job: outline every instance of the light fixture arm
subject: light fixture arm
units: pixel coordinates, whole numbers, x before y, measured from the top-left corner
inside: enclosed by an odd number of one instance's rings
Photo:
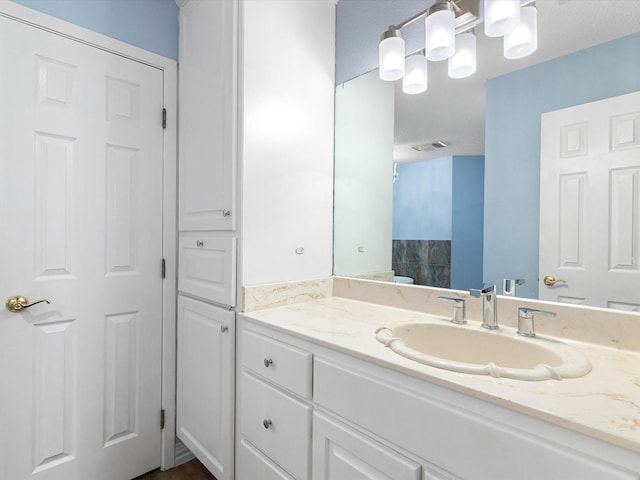
[[[454,0],[436,0],[436,2],[425,10],[420,12],[398,24],[390,26],[387,32],[393,29],[400,30],[405,27],[424,17],[428,16],[431,13],[438,10],[452,8],[457,12],[460,12],[461,10]]]

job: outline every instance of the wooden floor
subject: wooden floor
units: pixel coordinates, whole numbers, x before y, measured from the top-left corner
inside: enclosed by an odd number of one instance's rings
[[[133,480],[215,480],[214,476],[206,470],[206,468],[196,459],[172,469],[162,472],[158,470],[149,473]]]

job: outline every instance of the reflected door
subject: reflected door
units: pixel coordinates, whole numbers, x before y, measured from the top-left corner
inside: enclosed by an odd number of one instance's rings
[[[0,16],[0,103],[3,109],[0,118],[0,301],[21,294],[33,301],[45,298],[51,300],[13,314],[2,306],[0,313],[0,478],[10,480],[128,480],[160,465],[160,428],[162,291],[161,268],[162,246],[162,135],[163,76],[162,71],[19,22]]]
[[[576,304],[583,304],[640,312],[640,92],[630,94],[543,114],[541,135],[540,222],[540,263],[539,275],[541,299]],[[546,285],[543,279],[549,275],[557,282],[553,285]]]

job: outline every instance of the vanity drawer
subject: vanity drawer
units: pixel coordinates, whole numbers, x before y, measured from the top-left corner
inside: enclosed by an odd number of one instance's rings
[[[227,306],[234,306],[236,293],[236,238],[228,236],[223,237],[208,233],[189,233],[180,235],[179,242],[179,257],[178,290],[182,293],[195,296]]]
[[[258,375],[302,397],[310,400],[312,396],[312,354],[308,352],[270,338],[244,329],[241,334],[241,362],[243,366]]]
[[[278,465],[298,479],[305,480],[309,478],[310,464],[311,436],[312,406],[302,402],[272,386],[260,380],[244,370],[241,374],[240,427],[240,432],[244,437]]]
[[[236,475],[236,480],[296,480],[283,471],[268,458],[247,441],[243,439],[239,443],[237,452]]]

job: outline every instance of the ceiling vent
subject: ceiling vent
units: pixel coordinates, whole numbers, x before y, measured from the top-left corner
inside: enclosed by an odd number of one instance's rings
[[[445,142],[441,141],[435,141],[435,142],[423,144],[421,145],[412,146],[411,148],[417,151],[422,152],[430,152],[446,147],[447,145]]]

